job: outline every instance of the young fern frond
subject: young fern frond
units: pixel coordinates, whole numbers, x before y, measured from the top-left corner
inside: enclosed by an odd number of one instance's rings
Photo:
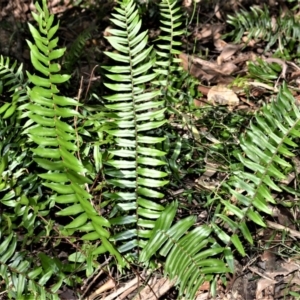
[[[108,102],[106,106],[109,110],[108,119],[110,119],[102,129],[113,138],[115,147],[108,151],[111,157],[106,163],[105,173],[108,177],[107,181],[114,189],[114,193],[106,193],[105,197],[114,203],[115,208],[118,207],[118,215],[110,220],[112,224],[117,225],[132,224],[132,228],[117,234],[111,239],[125,242],[118,248],[122,253],[138,246],[143,247],[144,243],[142,239],[150,237],[150,231],[154,226],[154,222],[159,216],[164,207],[155,201],[164,195],[158,190],[168,182],[165,178],[167,174],[158,168],[166,163],[161,159],[166,153],[155,148],[156,144],[161,142],[165,138],[153,136],[153,131],[163,125],[166,121],[164,115],[164,101],[156,98],[161,92],[156,90],[152,91],[147,90],[147,85],[158,75],[151,71],[155,61],[152,54],[152,46],[147,48],[147,32],[138,33],[141,27],[141,23],[136,6],[133,0],[120,2],[120,7],[115,8],[116,12],[111,20],[119,29],[110,29],[111,36],[107,37],[108,41],[119,53],[105,52],[110,58],[116,61],[117,65],[105,67],[107,78],[117,83],[104,83],[108,88],[114,91],[114,95],[105,97]]]
[[[172,76],[174,76],[177,71],[181,70],[180,65],[180,59],[175,57],[181,53],[177,48],[181,46],[181,42],[177,38],[181,36],[185,32],[180,29],[182,23],[181,21],[182,15],[180,11],[180,7],[177,0],[162,0],[159,5],[160,13],[160,21],[162,24],[160,27],[161,31],[156,48],[157,60],[155,65],[156,69],[154,71],[163,76],[159,76],[159,81],[153,82],[160,86],[164,86],[166,88],[170,88],[170,84],[173,80]]]
[[[67,205],[65,209],[61,210],[57,215],[74,217],[73,221],[64,227],[72,232],[79,231],[87,232],[81,239],[86,240],[99,240],[103,243],[94,251],[94,255],[108,251],[117,256],[120,265],[123,265],[123,260],[108,240],[109,233],[106,227],[110,227],[110,223],[98,213],[90,202],[91,196],[84,186],[92,182],[86,177],[87,171],[81,162],[75,155],[78,150],[78,143],[76,131],[70,124],[79,114],[75,108],[81,105],[77,100],[59,95],[57,85],[68,80],[71,76],[59,74],[60,64],[52,62],[64,54],[65,48],[57,49],[58,38],[53,38],[60,24],[53,25],[54,15],[50,15],[45,0],[43,0],[43,8],[36,2],[35,7],[39,13],[32,13],[33,17],[39,26],[39,31],[29,23],[30,31],[34,39],[34,43],[27,41],[30,48],[31,61],[34,67],[41,75],[27,73],[33,87],[27,91],[31,102],[25,107],[30,111],[25,113],[32,120],[26,124],[27,128],[24,132],[28,134],[30,140],[39,146],[31,151],[34,153],[34,161],[47,172],[38,175],[43,179],[43,186],[52,190],[53,194],[51,198],[56,204]]]
[[[235,202],[234,204],[227,200],[222,200],[221,203],[224,208],[223,214],[217,215],[231,228],[234,233],[231,238],[223,232],[214,224],[214,228],[217,233],[221,234],[225,243],[233,242],[242,255],[246,253],[236,235],[237,231],[241,231],[245,239],[252,243],[254,242],[245,222],[248,219],[261,226],[265,226],[262,213],[267,214],[271,214],[271,210],[268,205],[277,204],[271,192],[283,192],[278,182],[286,178],[284,170],[288,170],[292,168],[291,160],[294,156],[293,151],[299,145],[294,141],[300,137],[300,113],[295,104],[295,100],[285,83],[284,83],[280,90],[276,100],[262,108],[261,112],[257,114],[246,133],[240,139],[240,143],[243,153],[237,153],[237,157],[247,169],[246,171],[235,171],[226,185]],[[227,217],[228,213],[235,216],[230,219]]]

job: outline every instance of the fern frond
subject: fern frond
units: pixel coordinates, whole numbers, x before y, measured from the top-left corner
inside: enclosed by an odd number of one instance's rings
[[[249,11],[242,10],[234,16],[228,16],[227,23],[233,26],[234,28],[227,36],[233,36],[235,42],[240,42],[244,34],[247,32],[247,40],[256,39],[267,41],[267,45],[264,51],[268,51],[276,42],[280,42],[283,48],[289,45],[293,47],[295,42],[299,40],[300,25],[298,19],[293,15],[287,14],[284,16],[277,17],[275,23],[272,19],[268,6],[264,6],[263,10],[257,6],[252,6]]]
[[[48,208],[51,203],[51,199],[42,199],[38,189],[40,188],[41,180],[35,173],[28,173],[32,163],[31,152],[25,146],[25,137],[20,138],[20,133],[9,126],[4,139],[0,139],[0,207],[1,211],[0,220],[0,279],[3,284],[1,287],[1,294],[6,293],[9,299],[58,299],[56,292],[61,287],[66,276],[62,273],[60,264],[58,260],[47,257],[40,252],[38,261],[35,253],[30,253],[26,250],[29,244],[34,245],[37,239],[39,246],[41,242],[40,238],[36,234],[38,229],[38,235],[47,235],[46,230],[40,231],[40,225],[41,216],[45,217],[50,213]],[[57,282],[47,290],[46,286],[51,278]],[[22,240],[16,238],[22,230]],[[0,133],[3,120],[0,119]]]
[[[19,105],[23,102],[27,101],[28,99],[26,88],[27,82],[24,80],[23,67],[22,63],[16,70],[17,64],[17,60],[11,65],[9,57],[5,58],[2,54],[0,57],[0,78],[4,83],[4,87],[8,86],[10,87],[9,92],[12,92],[12,95],[10,101],[0,105],[0,115],[3,114],[1,118],[6,119],[12,116],[16,110],[18,105]]]
[[[47,291],[44,286],[55,271],[54,263],[48,264],[48,268],[46,271],[42,266],[32,270],[32,262],[25,257],[24,252],[16,252],[17,241],[17,237],[12,233],[8,235],[3,235],[2,229],[0,226],[0,236],[2,237],[0,240],[0,275],[7,288],[6,292],[9,299],[36,299],[55,300],[59,300],[59,296],[56,293],[61,284],[55,286],[57,287],[52,287],[52,291]],[[49,269],[52,266],[52,270]]]
[[[91,38],[91,33],[94,28],[92,27],[94,26],[89,26],[89,27],[79,34],[72,44],[69,50],[68,49],[64,58],[64,67],[63,67],[67,74],[71,74],[73,71],[76,64],[81,56],[87,40]]]
[[[231,238],[223,233],[215,224],[215,232],[221,236],[225,243],[233,242],[241,254],[245,254],[242,244],[238,239],[235,233],[241,231],[245,239],[253,243],[251,235],[245,221],[248,219],[261,226],[266,226],[262,214],[271,214],[270,204],[277,204],[271,192],[281,192],[279,181],[286,177],[285,170],[291,168],[291,159],[294,155],[293,152],[298,146],[297,141],[300,136],[300,114],[299,110],[295,104],[295,100],[284,82],[280,90],[276,100],[262,108],[261,112],[257,114],[246,133],[240,138],[241,152],[236,154],[237,157],[246,168],[246,171],[234,171],[232,176],[227,184],[231,200],[222,200],[221,203],[224,208],[222,220],[231,228],[234,234]],[[230,219],[225,216],[234,215]]]
[[[71,75],[59,74],[61,66],[53,61],[62,57],[66,48],[57,48],[58,38],[54,37],[60,24],[53,25],[55,15],[50,15],[45,0],[42,0],[43,8],[36,2],[35,7],[39,13],[32,13],[34,19],[39,25],[38,29],[29,23],[29,28],[35,43],[27,41],[30,48],[31,61],[34,67],[41,75],[26,73],[34,87],[27,90],[31,101],[25,108],[29,111],[28,115],[31,121],[25,131],[32,142],[39,146],[31,151],[34,153],[34,161],[47,172],[38,175],[43,179],[43,186],[52,190],[54,194],[51,198],[56,204],[67,205],[67,207],[61,210],[58,215],[74,217],[73,221],[64,227],[73,232],[80,231],[85,227],[86,234],[81,238],[84,240],[97,239],[102,242],[100,248],[102,252],[109,251],[118,258],[119,264],[123,266],[123,260],[108,240],[110,234],[107,229],[111,224],[97,212],[90,201],[91,196],[84,186],[91,182],[86,175],[87,171],[81,162],[75,155],[79,149],[80,139],[78,142],[76,131],[70,124],[75,117],[81,117],[75,108],[81,105],[77,100],[59,95],[57,84],[64,83],[69,79]],[[94,255],[101,253],[98,248]],[[89,222],[90,226],[85,226]]]
[[[166,121],[164,115],[164,101],[157,98],[159,91],[147,91],[147,85],[158,75],[151,71],[155,61],[152,54],[152,46],[147,48],[147,32],[139,33],[141,26],[141,21],[134,1],[125,1],[120,2],[120,7],[115,8],[116,12],[111,20],[119,29],[110,29],[111,36],[107,37],[108,41],[119,53],[105,53],[112,59],[117,62],[117,66],[105,67],[107,77],[116,83],[104,83],[109,88],[117,93],[113,95],[105,97],[108,102],[106,106],[110,111],[110,119],[102,129],[114,139],[115,148],[109,149],[110,159],[106,162],[107,166],[104,173],[108,176],[107,181],[114,189],[114,193],[106,193],[105,197],[111,200],[117,209],[117,216],[109,221],[115,225],[131,224],[135,228],[117,234],[111,239],[126,242],[118,250],[124,252],[138,246],[142,247],[144,242],[140,239],[149,238],[149,229],[154,228],[154,222],[159,216],[164,207],[155,201],[164,197],[159,189],[169,181],[163,179],[168,175],[158,168],[166,163],[162,159],[165,153],[156,149],[155,145],[161,142],[164,138],[153,135],[154,130],[162,126]],[[125,217],[122,212],[126,213]]]
[[[181,53],[178,49],[181,45],[179,38],[185,32],[179,28],[183,25],[181,20],[182,16],[177,0],[164,0],[159,3],[160,14],[161,16],[160,21],[162,24],[160,27],[161,31],[156,48],[157,57],[155,73],[156,72],[161,75],[158,82],[154,82],[162,86],[170,88],[171,77],[175,75],[175,72],[181,70],[180,65],[180,59],[175,56]]]
[[[153,231],[154,233],[149,241],[142,251],[140,257],[140,261],[145,263],[149,261],[152,256],[157,253],[167,258],[164,268],[167,275],[172,279],[176,279],[177,284],[180,286],[179,293],[179,297],[185,296],[188,299],[194,299],[196,292],[204,281],[211,281],[215,274],[230,272],[231,271],[221,259],[213,258],[215,256],[222,253],[226,250],[218,244],[215,239],[211,237],[212,229],[206,225],[199,226],[192,228],[196,221],[196,217],[192,216],[182,219],[171,227],[177,208],[177,203],[171,203],[162,213],[160,217],[156,222]]]
[[[254,62],[252,62],[252,61],[248,63],[248,67],[249,77],[255,79],[256,79],[262,82],[266,82],[273,83],[273,81],[277,79],[280,75],[281,70],[281,66],[274,64],[269,63],[259,58]]]

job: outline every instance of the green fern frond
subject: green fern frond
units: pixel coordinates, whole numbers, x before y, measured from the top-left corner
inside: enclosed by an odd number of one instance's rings
[[[177,71],[181,70],[180,65],[180,59],[175,56],[181,53],[178,49],[181,45],[179,38],[185,32],[181,29],[182,23],[181,19],[182,15],[177,0],[164,0],[159,3],[160,15],[160,21],[162,24],[160,27],[161,32],[158,39],[158,43],[156,45],[156,51],[157,55],[156,68],[154,71],[161,75],[158,82],[153,82],[160,86],[169,87],[170,83],[172,80],[172,76],[174,76]]]
[[[17,237],[12,233],[6,236],[4,235],[0,226],[0,235],[3,239],[0,239],[0,276],[7,287],[6,294],[9,299],[36,299],[55,300],[59,300],[59,296],[56,293],[62,282],[52,287],[51,291],[47,291],[44,286],[50,278],[52,274],[56,272],[55,268],[50,269],[54,264],[48,264],[48,270],[46,270],[41,266],[31,270],[32,262],[27,259],[23,252],[16,251],[17,241]]]
[[[271,210],[268,205],[277,204],[271,192],[283,192],[278,182],[286,178],[285,170],[291,168],[291,159],[294,155],[293,152],[298,146],[297,141],[300,136],[300,114],[299,110],[295,104],[295,100],[285,83],[284,83],[280,90],[276,100],[262,108],[261,112],[257,114],[246,133],[240,139],[240,144],[243,152],[235,154],[247,170],[243,171],[234,171],[232,176],[226,185],[233,200],[234,198],[235,204],[228,200],[220,200],[224,208],[222,220],[231,228],[234,233],[231,238],[214,225],[215,232],[220,235],[225,243],[233,242],[241,254],[245,254],[244,248],[235,233],[242,232],[245,239],[252,243],[253,241],[249,230],[245,223],[246,218],[261,226],[265,226],[263,214],[271,215]],[[235,215],[231,219],[227,218],[228,215]]]
[[[4,82],[4,87],[10,87],[9,92],[12,92],[12,95],[10,101],[0,105],[0,116],[2,113],[2,119],[6,119],[12,116],[16,110],[18,105],[19,105],[23,102],[26,102],[28,99],[26,88],[27,82],[24,80],[23,67],[22,63],[16,70],[17,65],[17,61],[10,65],[10,57],[5,58],[2,54],[0,57],[0,80]]]
[[[254,62],[252,62],[252,61],[248,63],[248,71],[249,75],[248,76],[253,79],[256,79],[262,82],[267,82],[273,85],[273,81],[278,79],[279,76],[282,69],[278,64],[270,63],[267,62],[259,58]]]
[[[106,163],[105,173],[108,177],[107,182],[116,190],[112,193],[106,193],[105,197],[111,200],[117,210],[117,216],[109,221],[115,225],[131,224],[135,228],[117,234],[112,239],[116,241],[124,241],[123,245],[117,249],[123,253],[137,246],[143,247],[143,238],[148,239],[150,231],[154,226],[154,222],[159,216],[164,207],[156,202],[164,195],[158,190],[168,182],[165,178],[168,174],[160,170],[160,166],[166,163],[161,159],[165,153],[155,148],[156,144],[162,142],[164,138],[153,135],[154,130],[162,126],[166,121],[164,115],[164,101],[156,98],[161,92],[157,90],[147,90],[147,85],[158,75],[151,71],[155,63],[152,53],[152,46],[147,47],[147,32],[139,33],[142,24],[135,4],[133,0],[120,2],[120,7],[115,8],[116,12],[111,20],[118,29],[110,29],[111,36],[107,37],[108,41],[119,53],[105,53],[118,64],[114,66],[105,67],[107,77],[116,83],[104,83],[108,88],[116,92],[114,95],[105,97],[108,102],[106,106],[110,111],[110,119],[102,129],[114,139],[115,148],[109,150],[110,158]]]
[[[71,74],[73,71],[76,64],[81,56],[87,40],[91,38],[91,32],[92,32],[94,28],[93,26],[89,26],[89,27],[79,34],[72,44],[70,48],[71,49],[68,49],[64,58],[64,65],[63,67],[67,74]]]
[[[243,36],[247,31],[247,40],[258,39],[266,41],[267,45],[264,51],[268,51],[277,41],[284,48],[288,46],[293,47],[295,43],[299,40],[300,29],[299,20],[294,15],[286,14],[285,16],[276,18],[276,22],[271,18],[270,11],[266,5],[263,10],[257,6],[250,7],[251,12],[242,10],[234,16],[228,16],[227,23],[233,26],[235,28],[226,36],[233,36],[235,42],[240,42]]]
[[[66,82],[71,76],[58,74],[61,68],[59,64],[52,62],[64,56],[65,48],[57,48],[58,38],[54,37],[60,24],[53,25],[54,15],[50,15],[45,0],[43,0],[43,8],[36,2],[35,7],[39,13],[32,13],[33,17],[38,24],[38,30],[29,23],[29,28],[35,42],[26,41],[30,48],[31,61],[35,69],[40,72],[40,76],[26,72],[33,86],[28,92],[31,101],[25,108],[29,111],[25,113],[32,120],[26,124],[24,132],[38,147],[31,150],[34,154],[34,161],[47,172],[38,175],[43,181],[43,187],[51,189],[54,193],[51,198],[54,203],[68,206],[56,214],[63,216],[70,216],[74,217],[73,221],[65,226],[65,230],[88,232],[81,238],[85,240],[92,240],[96,238],[102,242],[101,247],[95,250],[94,255],[108,251],[117,257],[120,265],[123,265],[123,260],[108,240],[110,234],[107,229],[111,224],[97,212],[90,201],[91,196],[84,186],[91,182],[86,175],[87,171],[76,155],[80,141],[75,130],[70,124],[77,117],[81,117],[75,108],[81,105],[77,100],[59,95],[57,84]]]
[[[181,52],[181,38],[185,33],[185,29],[183,29],[183,18],[181,8],[177,0],[162,0],[159,5],[161,26],[160,27],[161,32],[155,44],[156,54],[157,59],[154,71],[159,75],[157,79],[152,82],[153,86],[159,88],[162,92],[168,108],[168,111],[172,111],[172,113],[178,114],[180,118],[183,116],[178,113],[178,111],[171,108],[176,104],[185,102],[190,97],[191,103],[195,97],[191,96],[186,96],[194,92],[193,81],[195,81],[189,73],[183,70],[179,56]],[[189,85],[189,92],[185,93],[183,86]]]
[[[154,233],[149,241],[142,251],[140,257],[140,261],[145,263],[149,262],[151,257],[158,253],[162,256],[167,257],[164,269],[167,275],[172,279],[176,279],[177,284],[180,286],[179,293],[179,297],[184,296],[188,299],[194,299],[196,292],[204,281],[212,281],[215,274],[225,273],[231,271],[222,260],[213,257],[220,254],[225,251],[224,247],[221,247],[212,236],[212,228],[206,225],[199,226],[192,228],[196,221],[196,217],[192,216],[182,219],[171,227],[177,208],[177,203],[171,203],[162,213],[160,217],[156,222],[153,231]]]

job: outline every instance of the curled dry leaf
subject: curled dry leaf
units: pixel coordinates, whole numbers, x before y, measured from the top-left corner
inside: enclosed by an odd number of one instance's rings
[[[223,75],[230,75],[234,73],[239,69],[234,63],[230,62],[226,62],[219,66],[219,72]]]
[[[12,16],[16,22],[17,19],[18,20],[22,21],[26,21],[26,14],[25,14],[28,10],[29,5],[20,0],[15,0],[13,1],[2,1],[3,3],[8,2],[5,6],[1,7],[0,14],[0,19],[1,21],[3,17]],[[1,5],[2,6],[2,2]]]

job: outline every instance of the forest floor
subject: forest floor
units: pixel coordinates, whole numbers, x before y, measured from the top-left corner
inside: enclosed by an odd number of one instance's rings
[[[253,29],[249,20],[249,30],[234,27],[228,23],[228,16],[243,10],[249,12],[255,7],[268,10],[275,29],[277,20],[288,14],[299,20],[300,8],[293,10],[297,2],[279,1],[216,1],[201,1],[194,7],[192,1],[184,0],[182,6],[187,22],[186,26],[190,34],[182,39],[183,47],[181,56],[183,68],[195,78],[195,96],[191,104],[178,103],[178,107],[193,106],[192,114],[187,116],[194,121],[196,134],[195,138],[202,142],[204,137],[208,139],[204,143],[207,147],[228,141],[228,134],[234,132],[232,139],[242,133],[250,121],[253,114],[277,95],[281,83],[284,79],[292,89],[296,101],[300,101],[300,69],[299,36],[292,47],[284,43],[284,32],[271,44],[270,31],[256,36],[249,36]],[[269,300],[297,299],[296,293],[300,291],[299,259],[300,249],[299,241],[300,237],[298,219],[300,156],[295,156],[295,168],[289,175],[284,184],[293,187],[298,193],[286,200],[294,204],[289,207],[285,205],[278,205],[274,211],[273,218],[268,220],[268,229],[253,231],[255,238],[255,247],[249,249],[246,257],[236,259],[236,273],[228,278],[226,287],[219,280],[216,300],[252,300],[256,299]],[[102,88],[100,66],[108,63],[102,51],[111,50],[105,38],[107,28],[111,25],[109,19],[114,4],[106,1],[79,1],[76,5],[70,0],[49,0],[50,9],[60,21],[59,37],[61,45],[70,48],[81,34],[85,44],[75,66],[72,70],[72,84],[66,87],[67,95],[76,97],[80,89],[82,99],[87,103],[91,94],[100,92]],[[97,274],[85,281],[85,285],[77,288],[84,299],[140,299],[144,300],[165,299],[178,299],[174,283],[166,279],[158,272],[137,277],[135,272],[129,273],[121,278],[117,270],[108,268],[110,272]],[[9,56],[21,62],[30,70],[30,55],[25,39],[31,38],[25,22],[33,22],[30,13],[32,6],[28,0],[8,0],[0,2],[0,54]],[[189,186],[191,190],[198,190],[202,196],[219,186],[224,178],[224,172],[220,171],[220,163],[208,159],[203,172],[195,177],[195,173],[182,179],[182,185],[171,188],[170,194],[180,193],[182,186]],[[155,39],[159,33],[158,20],[147,15],[151,9],[155,11],[155,2],[144,13],[144,28],[149,30],[151,39]],[[210,288],[205,282],[198,291],[197,300],[213,299],[209,292]],[[189,211],[205,218],[208,212],[203,208],[195,208],[196,204],[192,201]],[[61,299],[77,299],[73,291],[66,287],[61,293]],[[211,107],[203,120],[199,111]],[[242,116],[243,120],[237,129],[234,119]],[[255,69],[255,64],[250,64],[260,59],[260,69]],[[253,67],[250,71],[249,64]],[[136,296],[138,289],[140,293]],[[260,74],[261,69],[265,70]]]

